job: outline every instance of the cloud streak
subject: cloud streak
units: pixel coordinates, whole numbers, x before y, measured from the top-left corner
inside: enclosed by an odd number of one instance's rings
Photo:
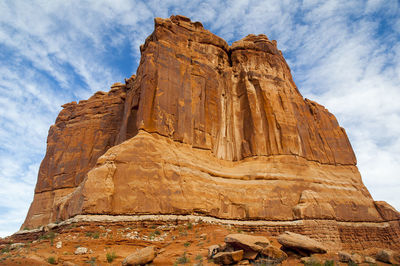
[[[139,47],[153,30],[153,18],[181,14],[202,22],[205,27],[231,43],[251,33],[264,33],[271,39],[276,39],[290,66],[296,83],[303,95],[326,106],[346,129],[358,159],[358,165],[366,185],[376,200],[385,200],[400,210],[400,201],[397,196],[400,189],[398,174],[400,170],[400,41],[400,8],[397,1],[294,1],[287,0],[249,1],[126,1],[88,0],[73,4],[68,1],[0,1],[0,100],[0,181],[3,185],[0,189],[0,237],[15,232],[23,221],[32,198],[39,164],[45,153],[47,132],[60,110],[60,105],[70,101],[88,98],[96,90],[107,90],[110,85],[134,74],[140,59]]]

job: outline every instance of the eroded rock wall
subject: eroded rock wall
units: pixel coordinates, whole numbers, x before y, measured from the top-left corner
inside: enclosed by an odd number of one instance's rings
[[[78,214],[110,214],[114,215],[133,214],[191,214],[196,213],[225,219],[290,221],[300,219],[332,219],[340,221],[382,221],[381,216],[376,209],[374,203],[362,182],[356,166],[337,166],[310,161],[298,156],[283,155],[251,158],[235,162],[218,159],[208,150],[200,150],[159,135],[140,131],[138,135],[112,148],[99,158],[97,166],[90,171],[79,189],[68,201],[61,206],[58,219],[63,220]]]
[[[31,228],[54,221],[53,210],[55,203],[73,191],[84,179],[88,171],[94,167],[98,158],[102,155],[111,147],[115,145],[117,135],[119,132],[123,114],[126,89],[125,85],[115,83],[108,93],[100,92],[95,93],[92,97],[87,100],[83,100],[78,103],[74,102],[63,105],[63,109],[58,116],[54,125],[50,126],[47,142],[47,149],[46,154],[40,166],[35,192],[34,199],[29,210],[26,220],[23,226]]]
[[[203,28],[200,23],[194,23],[181,17],[173,17],[169,19],[156,19],[154,31],[141,48],[142,57],[134,87],[128,94],[126,104],[131,111],[124,114],[137,122],[134,130],[143,129],[149,132],[156,132],[177,141],[189,144],[196,148],[209,149],[219,158],[227,160],[240,160],[247,157],[276,155],[281,154],[301,156],[309,160],[332,164],[356,165],[356,159],[344,129],[339,126],[335,117],[322,106],[309,100],[304,100],[294,84],[288,67],[275,41],[271,41],[264,35],[250,35],[228,47],[226,42]],[[128,123],[129,119],[125,118],[123,122]]]

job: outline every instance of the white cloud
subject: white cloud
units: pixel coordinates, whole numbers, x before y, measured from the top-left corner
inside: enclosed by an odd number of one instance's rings
[[[278,41],[278,46],[287,58],[296,82],[303,95],[317,101],[326,106],[346,129],[356,153],[363,179],[375,199],[388,201],[400,210],[400,202],[397,195],[400,190],[398,178],[400,159],[400,46],[399,4],[395,1],[293,1],[286,0],[262,1],[189,1],[177,0],[167,1],[89,0],[73,4],[67,1],[0,1],[0,34],[0,151],[0,182],[4,185],[0,189],[0,220],[9,223],[0,222],[0,236],[15,232],[23,220],[31,200],[39,164],[45,152],[47,130],[59,111],[61,104],[74,100],[88,98],[95,90],[106,90],[113,83],[122,80],[135,72],[140,55],[139,46],[152,31],[154,17],[168,17],[172,14],[182,14],[202,22],[209,29],[230,43],[251,33],[262,33]],[[129,48],[124,54],[119,51],[124,45]],[[130,63],[122,67],[113,61]]]

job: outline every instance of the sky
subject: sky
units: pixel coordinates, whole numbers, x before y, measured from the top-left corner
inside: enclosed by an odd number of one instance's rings
[[[264,34],[277,41],[291,69],[294,80],[303,96],[323,105],[336,116],[341,126],[345,128],[355,151],[363,181],[375,200],[384,200],[400,211],[400,112],[400,1],[358,0],[317,1],[313,0],[223,1],[208,0],[202,1],[165,0],[159,1],[97,0],[75,1],[36,1],[2,0],[0,4],[0,231],[0,238],[16,232],[23,222],[32,199],[39,166],[45,154],[48,129],[54,123],[62,104],[87,98],[97,91],[107,91],[114,82],[122,82],[136,72],[140,58],[139,46],[153,30],[155,17],[167,18],[174,14],[181,14],[202,22],[205,28],[225,39],[229,44],[250,34]]]

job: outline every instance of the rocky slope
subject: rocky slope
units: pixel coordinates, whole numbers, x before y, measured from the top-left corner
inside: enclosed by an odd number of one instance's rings
[[[388,263],[399,264],[400,260],[400,254],[387,249],[377,248],[370,248],[357,251],[345,249],[338,252],[332,251],[322,244],[307,237],[286,232],[276,237],[271,236],[268,231],[256,232],[243,232],[241,227],[191,220],[187,217],[181,220],[133,220],[124,222],[115,218],[114,222],[104,220],[101,222],[85,221],[77,217],[73,221],[65,222],[47,227],[47,231],[38,231],[14,236],[14,242],[0,239],[0,265],[63,265],[67,266],[82,265],[120,265],[129,258],[136,257],[135,261],[153,260],[152,265],[213,265],[227,263],[231,263],[231,257],[236,261],[241,260],[237,265],[304,265],[330,265],[356,265],[347,263],[350,260],[361,265],[388,265]],[[146,255],[144,250],[152,251]],[[231,256],[233,252],[240,257]]]
[[[66,105],[49,132],[47,152],[40,169],[34,200],[22,228],[30,228],[68,219],[78,215],[159,215],[194,215],[214,218],[217,223],[235,223],[240,220],[243,226],[276,234],[289,230],[304,233],[338,248],[343,246],[360,249],[378,245],[400,248],[399,213],[385,202],[374,202],[363,184],[356,165],[356,159],[344,129],[340,127],[335,117],[319,104],[303,98],[293,81],[290,70],[276,44],[264,35],[250,35],[230,46],[224,40],[204,29],[200,23],[181,16],[173,16],[169,19],[155,18],[155,30],[141,47],[141,59],[137,74],[122,84],[114,84],[108,93],[98,92],[88,100]]]

